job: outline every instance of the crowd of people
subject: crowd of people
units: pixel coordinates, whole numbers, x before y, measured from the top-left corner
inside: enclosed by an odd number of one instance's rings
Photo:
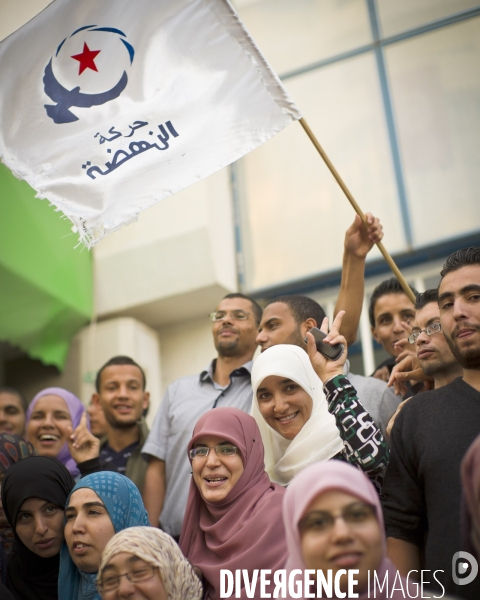
[[[59,388],[44,388],[28,403],[18,390],[0,387],[0,598],[7,600],[219,600],[226,597],[249,598],[448,598],[479,599],[480,515],[480,349],[480,248],[461,249],[446,259],[438,288],[415,294],[415,305],[396,279],[384,280],[372,293],[369,313],[373,336],[391,356],[369,377],[351,373],[347,348],[355,341],[363,302],[365,259],[373,244],[382,238],[382,225],[370,214],[365,225],[357,218],[346,234],[341,287],[331,325],[320,305],[309,297],[294,295],[274,298],[262,309],[256,301],[239,293],[225,296],[210,316],[217,355],[200,374],[182,378],[169,385],[149,432],[145,419],[149,404],[146,374],[130,356],[114,356],[97,372],[96,389],[87,408],[72,392]],[[311,328],[323,330],[327,344],[344,347],[337,359],[328,359],[317,347]]]

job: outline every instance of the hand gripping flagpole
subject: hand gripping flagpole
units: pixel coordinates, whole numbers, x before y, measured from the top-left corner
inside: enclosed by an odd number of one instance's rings
[[[354,209],[361,219],[364,224],[368,226],[365,215],[328,157],[304,118],[300,118],[299,121],[308,136],[327,166]],[[415,303],[415,296],[413,292],[392,258],[381,242],[379,240],[376,244],[384,258],[396,277],[408,297]]]

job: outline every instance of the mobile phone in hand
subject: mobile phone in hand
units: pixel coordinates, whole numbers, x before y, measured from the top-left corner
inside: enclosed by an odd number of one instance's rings
[[[337,360],[342,354],[344,350],[344,344],[337,344],[333,345],[329,343],[323,341],[327,334],[326,334],[319,329],[313,326],[309,331],[314,337],[316,345],[317,350],[326,358],[330,360]],[[307,343],[307,338],[305,338],[304,342]]]

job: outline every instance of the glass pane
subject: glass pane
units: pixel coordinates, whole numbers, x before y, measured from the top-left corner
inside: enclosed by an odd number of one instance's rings
[[[280,74],[372,42],[366,0],[237,0],[233,2],[246,26],[259,47],[273,67]]]
[[[480,16],[388,47],[385,54],[388,69],[408,197],[412,216],[415,246],[422,246],[448,238],[459,236],[478,229],[480,224],[480,205],[478,192],[480,188],[480,72],[478,68],[480,53]]]
[[[243,214],[243,236],[245,249],[247,285],[249,289],[258,289],[278,283],[340,268],[343,251],[344,232],[354,219],[353,210],[299,124],[293,123],[277,136],[242,159],[240,177]],[[385,246],[392,252],[404,249],[405,245],[374,55],[366,54],[287,81],[287,89],[303,111],[304,116],[362,208],[379,216],[385,224]],[[370,255],[379,257],[376,249]]]
[[[397,34],[403,31],[417,27],[425,24],[480,5],[480,0],[377,0],[377,6],[382,28],[382,36],[385,37]]]

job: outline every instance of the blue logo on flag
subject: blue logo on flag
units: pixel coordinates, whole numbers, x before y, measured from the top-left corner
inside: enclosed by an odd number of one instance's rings
[[[128,82],[127,69],[131,66],[134,56],[134,48],[126,39],[126,34],[115,28],[90,25],[79,28],[61,42],[45,69],[43,79],[45,92],[55,104],[45,104],[47,115],[57,124],[70,123],[80,119],[68,109],[72,107],[87,108],[104,104],[120,96]]]

